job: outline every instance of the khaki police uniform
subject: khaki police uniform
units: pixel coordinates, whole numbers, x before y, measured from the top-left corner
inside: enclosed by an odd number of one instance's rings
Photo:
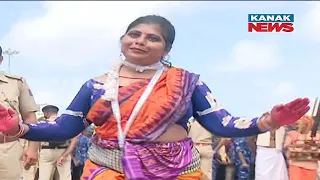
[[[37,172],[38,167],[38,163],[34,164],[36,165],[30,166],[31,167],[27,170],[23,168],[22,176],[22,180],[34,180]],[[20,139],[20,141],[24,150],[26,150],[28,147],[28,141],[24,139]]]
[[[201,163],[201,170],[203,171],[203,175],[202,180],[211,180],[212,178],[212,164],[213,156],[212,141],[213,135],[199,124],[198,121],[196,121],[192,120],[189,132],[189,137],[191,137],[197,149],[199,150]]]
[[[57,147],[51,147],[48,142],[43,142],[41,143],[41,147],[39,161],[39,180],[52,180],[53,178],[58,176],[58,180],[70,180],[72,179],[71,174],[71,155],[68,155],[64,162],[62,166],[58,166],[56,165],[57,161],[65,151],[68,147],[70,145],[70,141],[67,141],[66,143]]]
[[[0,104],[7,108],[11,108],[15,110],[20,114],[32,112],[36,112],[38,109],[33,96],[27,84],[22,77],[9,74],[4,72],[0,72]],[[19,139],[6,137],[0,134],[0,180],[17,180],[21,177],[22,169],[23,169],[21,159],[23,151],[23,147]]]

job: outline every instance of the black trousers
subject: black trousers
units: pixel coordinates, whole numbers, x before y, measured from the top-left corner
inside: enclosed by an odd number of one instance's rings
[[[80,180],[82,173],[83,173],[84,165],[80,165],[76,167],[73,162],[72,160],[72,180]]]
[[[217,169],[216,178],[216,180],[225,180],[226,168],[226,166],[224,165],[219,165]]]

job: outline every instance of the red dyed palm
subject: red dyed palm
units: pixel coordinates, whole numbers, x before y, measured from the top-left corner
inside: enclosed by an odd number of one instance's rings
[[[272,110],[271,111],[271,119],[277,122],[280,126],[293,124],[309,111],[310,107],[309,104],[310,102],[308,98],[298,98],[286,104],[283,104],[274,106]]]
[[[11,133],[16,132],[19,130],[19,125],[18,127],[19,121],[19,117],[17,113],[13,110],[9,108],[10,109],[7,109],[1,105],[0,106],[0,132],[4,133],[5,134],[13,134]]]

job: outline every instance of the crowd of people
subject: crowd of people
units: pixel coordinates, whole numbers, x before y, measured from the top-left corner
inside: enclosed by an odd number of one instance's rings
[[[266,180],[271,178],[279,180],[318,180],[318,163],[320,151],[314,151],[313,154],[309,154],[311,147],[302,148],[298,150],[300,154],[296,157],[289,148],[297,144],[303,145],[309,140],[313,140],[315,143],[313,147],[318,147],[320,139],[318,132],[314,138],[311,138],[311,132],[313,125],[313,119],[309,116],[305,115],[293,125],[280,128],[276,130],[255,136],[230,138],[220,137],[213,135],[202,127],[197,121],[190,119],[189,135],[193,140],[196,147],[200,154],[201,169],[204,174],[202,180]],[[65,179],[80,180],[84,167],[85,162],[88,158],[88,151],[91,145],[91,137],[94,131],[94,126],[89,126],[77,137],[68,141],[58,141],[42,142],[41,144],[39,162],[37,168],[38,173],[30,174],[22,179],[58,180]],[[48,105],[43,108],[44,117],[40,118],[38,122],[53,121],[57,118],[58,110],[57,106]]]
[[[219,172],[223,156],[219,157],[217,152],[228,143],[233,145],[229,159],[225,156],[226,161],[234,165],[236,178],[243,179],[249,177],[253,169],[257,169],[254,176],[258,179],[260,165],[255,163],[256,168],[252,168],[254,154],[248,146],[248,142],[246,137],[275,132],[284,126],[295,123],[309,111],[309,98],[298,98],[288,103],[274,106],[270,111],[261,114],[253,118],[237,117],[232,115],[220,105],[207,85],[200,79],[198,75],[173,66],[169,61],[169,54],[175,39],[175,28],[168,20],[163,17],[155,15],[149,15],[138,18],[131,23],[120,40],[121,44],[121,56],[107,73],[89,80],[84,83],[64,113],[60,117],[56,116],[57,107],[47,108],[44,121],[38,122],[35,117],[36,105],[31,91],[23,78],[7,74],[0,74],[2,97],[0,107],[0,126],[1,138],[5,139],[0,145],[0,179],[19,179],[21,174],[19,154],[22,154],[23,168],[27,170],[38,162],[39,156],[39,179],[43,177],[49,178],[54,173],[52,169],[57,169],[59,176],[70,170],[72,166],[82,180],[113,180],[117,179],[144,180],[156,179],[173,180],[198,180],[212,177],[207,171],[208,166],[201,149],[210,150],[204,154],[210,156],[210,169]],[[194,125],[190,123],[193,119],[211,135],[228,138],[219,141],[213,152],[212,147],[197,142],[191,132]],[[94,127],[94,133],[90,139],[90,148],[86,154],[87,158],[83,167],[77,169],[80,155],[70,156],[78,144],[87,140],[79,141],[79,134],[84,134],[88,127]],[[51,151],[53,146],[56,152],[51,173],[45,172],[49,159],[42,153]],[[19,139],[24,139],[28,141],[28,145],[23,152],[22,147],[18,147]],[[259,153],[259,147],[255,158],[258,163]],[[264,171],[271,171],[269,167],[263,167]],[[62,177],[61,180],[67,180],[71,177]],[[14,160],[15,165],[6,162]],[[291,166],[299,167],[297,162]],[[65,165],[69,168],[58,168]],[[69,141],[68,146],[64,145]],[[258,135],[257,146],[259,141]],[[10,142],[6,141],[11,138]]]
[[[231,138],[217,137],[211,134],[195,122],[191,126],[190,137],[192,137],[202,156],[202,169],[206,175],[206,179],[219,180],[266,180],[270,179],[285,180],[315,180],[319,179],[320,171],[318,164],[320,156],[319,131],[312,135],[312,130],[314,123],[312,116],[305,115],[294,124],[289,126],[279,128],[273,131],[257,135],[256,136]]]

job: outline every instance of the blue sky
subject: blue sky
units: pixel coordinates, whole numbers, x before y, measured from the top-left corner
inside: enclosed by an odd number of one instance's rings
[[[308,2],[180,2],[47,2],[26,1],[6,2],[0,1],[0,8],[1,25],[0,32],[0,44],[4,49],[11,48],[22,52],[13,58],[11,72],[25,77],[31,88],[38,103],[47,103],[56,104],[63,109],[67,106],[83,83],[87,80],[106,72],[112,62],[119,57],[119,38],[130,22],[140,15],[153,14],[159,14],[168,18],[175,26],[177,33],[176,40],[170,56],[170,61],[176,66],[185,68],[193,72],[201,74],[201,78],[211,89],[215,97],[233,114],[237,116],[256,116],[265,111],[269,110],[275,104],[285,102],[297,97],[307,97],[314,98],[319,94],[318,71],[319,63],[320,33],[320,4]],[[290,34],[278,33],[247,33],[247,16],[251,13],[295,13],[295,32]],[[1,70],[7,70],[7,60],[1,66]]]

